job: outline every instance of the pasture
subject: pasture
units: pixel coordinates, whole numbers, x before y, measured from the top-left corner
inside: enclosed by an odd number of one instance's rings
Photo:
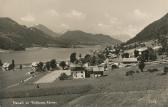
[[[168,93],[167,95],[168,89],[168,75],[163,75],[163,68],[168,65],[167,63],[150,63],[145,66],[144,72],[137,72],[130,76],[125,76],[126,72],[131,70],[135,71],[139,70],[137,66],[124,68],[116,69],[112,71],[108,71],[104,74],[108,75],[103,77],[97,78],[93,78],[74,80],[66,80],[64,81],[56,80],[52,83],[47,83],[39,84],[40,88],[36,88],[35,84],[30,81],[24,84],[4,90],[0,90],[1,97],[0,104],[7,104],[13,107],[19,107],[11,102],[15,100],[20,101],[54,101],[58,103],[55,105],[47,105],[36,104],[28,105],[24,104],[18,106],[25,107],[30,107],[28,106],[34,107],[45,106],[45,107],[49,106],[58,107],[62,106],[63,107],[100,107],[104,106],[105,107],[164,107],[168,106]],[[159,69],[155,72],[149,72],[149,69]]]

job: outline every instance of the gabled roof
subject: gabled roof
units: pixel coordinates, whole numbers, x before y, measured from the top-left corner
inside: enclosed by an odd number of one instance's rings
[[[122,62],[137,62],[137,58],[123,58]]]

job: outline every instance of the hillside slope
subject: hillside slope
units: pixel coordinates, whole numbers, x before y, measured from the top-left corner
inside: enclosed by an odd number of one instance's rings
[[[52,36],[53,37],[60,37],[62,35],[60,34],[59,34],[51,30],[45,26],[41,24],[39,24],[32,27],[38,28],[37,29],[42,31],[48,35]]]
[[[100,34],[94,34],[88,33],[78,30],[74,31],[68,31],[63,34],[60,38],[60,40],[68,42],[69,44],[73,44],[88,45],[101,45],[114,44],[122,42],[118,40],[110,37],[111,36]]]
[[[133,38],[127,41],[128,44],[135,42],[143,41],[147,41],[151,40],[158,39],[159,36],[162,35],[166,35],[168,32],[168,14],[167,14],[161,18],[158,20],[157,20],[150,24],[146,27],[139,33]]]
[[[55,43],[55,42],[52,37],[33,27],[29,28],[25,26],[21,25],[9,18],[0,18],[0,48],[5,49],[14,49],[20,47],[20,46],[24,48],[24,47],[35,46],[46,46],[47,44],[51,44]]]

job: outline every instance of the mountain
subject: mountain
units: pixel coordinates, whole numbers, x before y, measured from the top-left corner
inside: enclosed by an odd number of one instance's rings
[[[131,38],[131,36],[127,34],[116,34],[118,35],[113,35],[113,37],[117,39],[123,41],[121,42],[125,42]]]
[[[157,20],[150,24],[146,27],[139,33],[133,38],[127,41],[127,45],[128,44],[140,41],[146,41],[153,40],[157,39],[160,35],[164,35],[168,34],[168,14],[167,14],[161,18],[158,20]]]
[[[21,25],[9,18],[1,17],[0,20],[0,48],[5,49],[11,49],[18,50],[26,47],[35,46],[47,46],[49,44],[53,44],[55,43],[54,39],[50,36],[39,30],[33,27],[28,28],[28,27]]]
[[[11,19],[10,18],[0,17],[0,49],[6,49],[19,50],[23,50],[27,47],[40,46],[46,47],[50,46],[59,47],[70,47],[73,45],[104,45],[111,44],[120,43],[120,41],[112,38],[110,36],[101,34],[96,34],[86,33],[82,31],[77,30],[75,31],[68,31],[61,35],[62,36],[57,37],[58,35],[43,25],[39,25],[34,27],[27,27],[23,25],[18,24],[18,23]]]
[[[79,30],[74,30],[76,31],[68,31],[63,34],[59,39],[63,41],[67,41],[65,42],[68,43],[72,45],[78,44],[79,45],[105,45],[118,43],[122,42],[118,40],[111,37],[107,35],[99,34],[93,34],[84,32]]]
[[[53,37],[57,37],[61,36],[61,34],[54,32],[45,26],[41,24],[39,24],[32,27],[38,28],[37,29],[42,31],[48,35],[52,36]]]

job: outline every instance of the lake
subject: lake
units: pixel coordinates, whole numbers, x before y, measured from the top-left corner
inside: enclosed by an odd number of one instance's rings
[[[78,56],[80,52],[81,53],[83,57],[86,54],[91,53],[91,51],[98,49],[98,47],[76,48],[46,48],[34,47],[36,48],[29,48],[25,50],[27,51],[12,51],[0,52],[0,58],[2,61],[3,62],[11,62],[12,59],[14,59],[16,64],[26,64],[31,63],[35,61],[48,61],[52,59],[55,59],[60,61],[63,60],[69,60],[70,54],[74,52],[76,52]]]

